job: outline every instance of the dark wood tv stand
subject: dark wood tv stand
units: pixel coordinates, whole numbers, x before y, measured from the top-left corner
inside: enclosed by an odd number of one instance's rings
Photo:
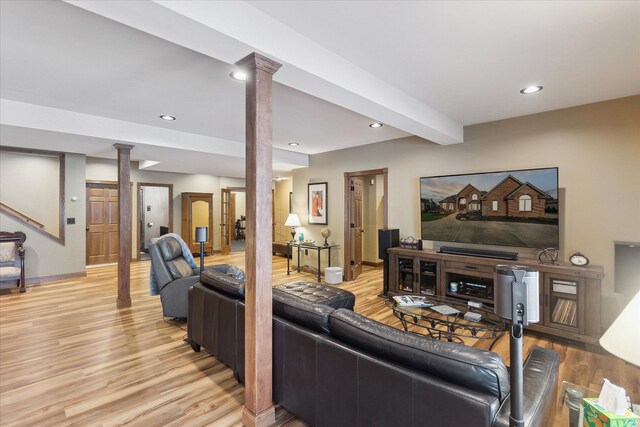
[[[601,351],[598,341],[601,334],[600,313],[601,281],[604,276],[602,266],[577,267],[567,263],[561,263],[556,265],[542,264],[532,259],[521,259],[514,261],[439,253],[430,249],[419,250],[396,248],[389,248],[389,291],[397,293],[409,293],[433,294],[480,302],[489,307],[493,307],[493,289],[494,267],[499,264],[513,264],[529,266],[540,272],[540,323],[529,325],[528,330],[540,332],[582,344],[590,351]],[[450,288],[451,281],[457,283],[458,289],[453,293]]]

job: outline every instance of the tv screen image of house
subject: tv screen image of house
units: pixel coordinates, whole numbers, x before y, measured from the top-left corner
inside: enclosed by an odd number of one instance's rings
[[[425,240],[534,248],[558,248],[559,240],[558,167],[457,175],[426,177],[420,178],[421,238]]]

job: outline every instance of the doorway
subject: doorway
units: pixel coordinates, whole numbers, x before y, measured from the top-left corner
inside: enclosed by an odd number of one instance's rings
[[[246,214],[246,200],[244,187],[229,187],[221,190],[221,250],[222,254],[227,254],[231,252],[245,252]]]
[[[226,254],[233,252],[245,252],[246,222],[246,187],[229,187],[221,190],[221,253]],[[275,218],[275,193],[272,188],[272,218]],[[275,233],[275,219],[272,223],[272,240],[274,239]]]
[[[137,188],[138,199],[137,208],[138,240],[137,238],[137,260],[143,260],[149,259],[149,245],[162,235],[173,232],[173,184],[138,183]]]
[[[231,188],[231,208],[230,210],[232,227],[231,252],[244,252],[245,250],[246,213],[246,205],[245,188]]]
[[[119,235],[118,231],[119,219],[118,187],[117,183],[95,182],[86,182],[86,265],[94,265],[118,262],[119,250]]]
[[[377,229],[388,227],[388,168],[380,169],[345,173],[344,234],[344,281],[355,280],[361,272],[363,265],[379,265],[377,257]]]

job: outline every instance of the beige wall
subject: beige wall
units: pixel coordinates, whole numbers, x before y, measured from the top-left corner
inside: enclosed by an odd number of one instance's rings
[[[33,282],[35,278],[47,277],[70,274],[84,274],[85,268],[85,224],[86,220],[85,169],[85,155],[66,154],[65,165],[65,218],[75,218],[75,225],[65,225],[65,245],[37,233],[0,212],[0,228],[4,231],[23,231],[28,236],[25,245],[26,250],[25,261],[26,276],[28,282]],[[42,184],[35,174],[24,173],[21,178],[23,187],[37,188]],[[73,196],[79,198],[74,202],[70,201]],[[56,174],[55,185],[58,186],[58,178]]]
[[[59,221],[60,189],[59,181],[60,173],[60,161],[58,156],[44,155],[13,152],[2,150],[0,154],[0,201],[10,207],[44,225],[44,231],[56,237],[60,237]]]
[[[284,179],[279,181],[275,181],[275,212],[274,216],[275,228],[275,242],[285,242],[291,240],[291,233],[290,235],[291,228],[284,226],[286,220],[289,213],[289,194],[292,190],[292,179]]]
[[[561,259],[566,261],[573,252],[580,251],[589,257],[592,264],[604,266],[605,275],[602,291],[606,301],[616,302],[613,296],[614,241],[640,241],[640,102],[640,95],[620,99],[465,127],[465,143],[444,147],[415,137],[407,138],[311,156],[310,167],[293,171],[294,212],[299,213],[307,237],[318,240],[321,226],[306,226],[306,187],[309,182],[327,181],[329,186],[329,226],[337,243],[343,246],[344,172],[384,168],[389,170],[389,226],[399,228],[401,237],[420,236],[419,209],[419,177],[429,176],[559,166],[560,206],[560,243]],[[616,309],[603,302],[605,325]],[[536,257],[537,250],[518,249],[521,257]],[[342,252],[332,261],[342,266]],[[434,242],[425,241],[426,248],[432,246]]]

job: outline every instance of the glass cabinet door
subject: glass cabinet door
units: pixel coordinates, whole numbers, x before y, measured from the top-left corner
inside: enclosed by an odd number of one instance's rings
[[[419,274],[420,294],[436,295],[437,275],[437,262],[433,261],[420,260],[419,265]]]
[[[579,333],[583,333],[584,328],[582,316],[585,310],[579,310],[584,304],[584,296],[582,290],[582,281],[579,279],[553,275],[555,276],[547,278],[548,282],[546,289],[548,293],[545,299],[548,309],[545,313],[546,316],[545,323],[553,326],[557,328]]]
[[[413,292],[414,276],[414,271],[413,266],[414,262],[413,258],[398,257],[398,267],[399,277],[398,290],[406,292]]]

